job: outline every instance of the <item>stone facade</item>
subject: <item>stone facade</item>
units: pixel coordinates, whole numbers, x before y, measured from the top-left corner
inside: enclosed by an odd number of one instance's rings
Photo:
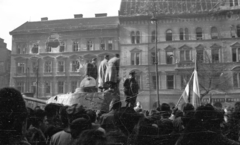
[[[10,59],[11,51],[7,49],[7,46],[5,42],[4,44],[4,40],[0,38],[0,88],[7,87],[9,87],[10,73]]]
[[[81,18],[61,20],[54,20],[48,21],[48,20],[36,22],[28,22],[24,24],[10,33],[13,39],[12,45],[11,66],[11,74],[10,85],[18,88],[21,92],[34,93],[39,98],[44,98],[46,97],[64,93],[73,92],[79,86],[81,81],[85,76],[85,64],[93,58],[97,58],[98,65],[103,58],[105,54],[109,54],[111,58],[117,53],[119,53],[118,42],[118,27],[119,22],[117,17],[101,17],[97,18]]]
[[[233,55],[233,49],[239,49],[240,25],[238,10],[240,9],[239,5],[230,6],[229,3],[217,5],[219,9],[216,11],[210,11],[213,7],[209,7],[201,11],[201,6],[204,7],[205,3],[196,6],[196,10],[189,13],[187,6],[179,12],[174,12],[172,7],[176,6],[179,3],[168,5],[173,1],[168,0],[163,2],[158,0],[154,3],[158,2],[155,7],[160,10],[155,14],[158,21],[157,26],[157,35],[158,63],[160,103],[171,103],[176,104],[184,89],[185,83],[183,83],[183,79],[186,75],[190,76],[193,70],[196,59],[197,50],[204,50],[205,56],[210,56],[210,62],[217,58],[218,64],[226,64],[227,68],[223,71],[228,75],[228,80],[234,87],[234,88],[224,93],[214,93],[218,102],[223,98],[228,98],[233,101],[239,101],[239,86],[237,85],[239,81],[239,76],[233,74],[238,74],[239,63],[236,57],[236,51]],[[133,2],[129,0],[122,0],[121,9],[119,13],[120,27],[120,35],[121,65],[121,73],[123,77],[127,77],[129,72],[136,71],[139,84],[140,82],[141,90],[138,99],[143,105],[143,108],[147,108],[150,109],[156,106],[157,99],[156,90],[156,80],[154,60],[155,48],[155,35],[156,27],[155,23],[151,23],[151,17],[150,12],[154,10],[154,6],[149,4],[153,2],[151,0],[145,4],[139,0]],[[169,10],[165,9],[159,9],[165,4],[169,6]],[[217,1],[211,0],[207,0],[212,2],[217,3]],[[153,7],[153,9],[149,9],[149,5]],[[223,12],[223,9],[228,10]],[[231,11],[232,8],[236,11]]]

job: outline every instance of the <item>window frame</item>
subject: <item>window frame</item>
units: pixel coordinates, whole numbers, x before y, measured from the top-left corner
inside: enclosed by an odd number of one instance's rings
[[[130,34],[131,40],[131,44],[135,44],[136,38],[135,39],[136,35],[135,37],[135,32],[133,31],[132,30]]]
[[[72,46],[73,52],[78,52],[79,50],[79,42],[77,41],[73,41]]]
[[[33,48],[32,46],[31,51],[33,54],[38,54],[39,52],[39,45],[37,44],[33,44]]]
[[[213,26],[215,27],[211,27],[211,39],[218,39],[219,38],[218,34],[218,30],[217,27]]]
[[[78,72],[78,70],[80,66],[80,62],[77,60],[72,60],[71,63],[72,68],[71,66],[71,72]],[[77,63],[76,64],[72,62],[79,62],[78,63],[78,69],[76,66],[76,70],[74,69],[75,67],[74,68],[75,64],[77,67]]]
[[[141,38],[140,33],[139,31],[136,31],[136,37],[135,35],[136,39],[135,37],[136,43],[136,44],[140,44],[141,43],[140,40],[140,36]]]
[[[58,60],[57,65],[58,65],[58,69],[57,69],[59,73],[64,73],[65,71],[65,61],[63,60]],[[60,65],[61,65],[61,66],[60,67]]]
[[[211,49],[211,57],[212,63],[220,63],[221,61],[220,54],[221,56],[220,52],[220,48],[215,48]],[[216,55],[217,56],[218,60],[217,61],[213,59],[215,58],[214,55]],[[217,52],[218,53],[218,57],[217,54],[214,54],[214,52]]]
[[[167,90],[171,90],[175,89],[175,75],[171,74],[167,75],[166,76],[166,86]],[[169,76],[170,78],[170,76],[174,77],[171,79],[174,79],[170,81],[172,81],[172,86],[173,84],[172,88],[169,87],[169,83],[170,83],[168,79]]]
[[[57,90],[59,94],[63,94],[65,90],[64,89],[64,85],[65,85],[64,81],[58,81],[57,86]],[[60,89],[62,89],[61,93],[60,90]],[[61,84],[60,85],[60,83],[61,83]],[[63,88],[60,88],[61,87]]]
[[[203,31],[201,27],[197,27],[195,31],[196,31],[196,40],[203,40]]]
[[[78,86],[78,81],[71,81],[71,91],[73,94]],[[76,85],[75,87],[73,86]],[[74,84],[75,83],[77,84]],[[74,87],[74,88],[73,89],[73,87]]]
[[[44,94],[51,94],[51,82],[46,81],[44,84]],[[48,89],[49,92],[47,92]],[[47,85],[48,84],[50,85]],[[48,87],[50,88],[47,88]]]
[[[174,64],[174,50],[166,50],[166,64]],[[173,63],[169,63],[168,59],[169,61],[168,57],[169,59],[168,54],[168,52],[172,52],[172,58],[171,56],[172,60],[171,62]]]
[[[26,70],[25,71],[26,67],[26,63],[22,62],[17,62],[17,73],[20,74],[24,74]]]
[[[173,31],[170,29],[166,30],[166,34],[165,32],[166,36],[166,41],[173,41]]]
[[[53,65],[52,67],[53,63],[51,60],[48,60],[44,62],[44,73],[52,73],[53,71]],[[48,64],[50,65],[47,65]]]
[[[94,51],[94,49],[93,42],[94,44],[93,39],[87,39],[86,43],[87,41],[86,45],[87,47],[87,51]]]

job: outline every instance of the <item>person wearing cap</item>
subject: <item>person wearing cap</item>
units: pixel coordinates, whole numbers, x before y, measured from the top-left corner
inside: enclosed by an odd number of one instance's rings
[[[109,55],[105,55],[103,60],[100,62],[98,74],[99,74],[98,81],[99,86],[98,84],[98,86],[101,90],[101,92],[104,87],[105,81],[105,76],[108,62],[109,58]]]
[[[119,79],[119,75],[120,63],[120,58],[119,54],[116,54],[115,57],[111,58],[108,62],[108,63],[105,76],[105,82],[111,82],[118,83]]]
[[[91,77],[93,77],[96,81],[98,76],[97,59],[95,58],[93,58],[91,63],[87,63],[86,70],[86,76]]]
[[[128,78],[125,80],[123,85],[124,89],[124,93],[126,97],[126,100],[125,100],[127,104],[126,106],[129,107],[127,106],[131,105],[129,106],[133,108],[134,107],[136,103],[136,99],[138,94],[139,88],[139,86],[135,78],[135,72],[133,71],[129,73],[129,78]]]

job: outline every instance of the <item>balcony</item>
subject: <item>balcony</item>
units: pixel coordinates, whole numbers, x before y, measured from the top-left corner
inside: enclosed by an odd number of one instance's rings
[[[195,65],[194,67],[195,63],[192,61],[181,61],[176,64],[176,68],[174,69],[179,70],[192,69],[194,69]]]

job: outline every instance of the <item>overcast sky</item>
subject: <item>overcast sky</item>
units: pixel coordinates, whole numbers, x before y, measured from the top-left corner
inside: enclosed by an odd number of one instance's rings
[[[0,0],[0,38],[4,39],[5,43],[7,43],[7,48],[11,50],[12,44],[12,36],[8,33],[21,25],[27,21],[40,21],[42,17],[48,17],[49,20],[74,18],[74,14],[83,14],[83,17],[95,17],[95,13],[108,13],[108,16],[117,16],[120,8],[120,4],[121,0]]]

